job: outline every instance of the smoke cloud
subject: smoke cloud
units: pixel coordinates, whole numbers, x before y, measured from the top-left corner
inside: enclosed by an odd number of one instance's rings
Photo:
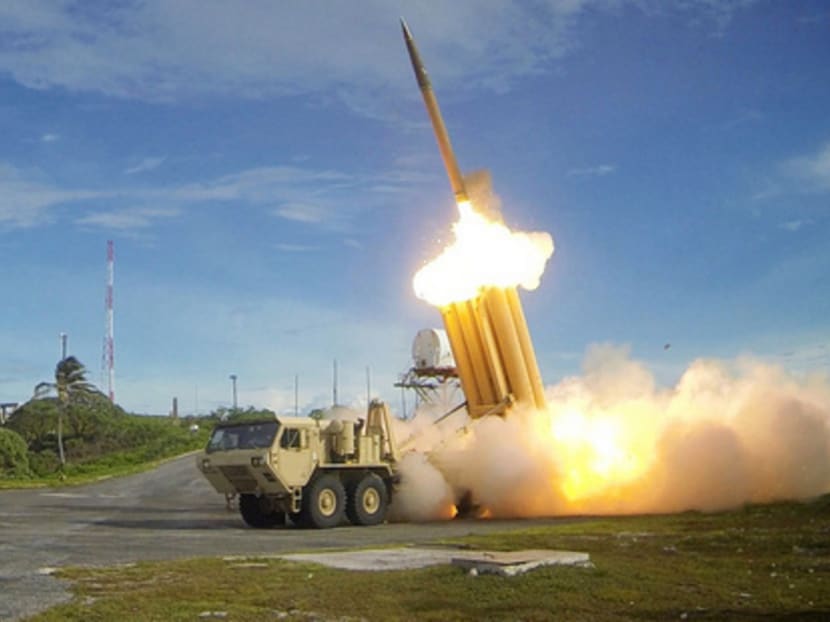
[[[674,388],[659,388],[647,367],[629,357],[625,348],[603,345],[592,347],[586,355],[581,376],[568,378],[547,389],[548,407],[545,411],[513,409],[506,417],[486,417],[473,422],[460,413],[435,426],[435,412],[422,411],[398,433],[398,439],[412,438],[401,465],[402,487],[393,504],[396,516],[413,520],[448,518],[455,513],[453,503],[468,491],[483,514],[500,518],[551,515],[725,510],[745,503],[810,498],[830,491],[830,383],[824,374],[796,378],[778,367],[747,358],[733,361],[699,360],[691,364]]]

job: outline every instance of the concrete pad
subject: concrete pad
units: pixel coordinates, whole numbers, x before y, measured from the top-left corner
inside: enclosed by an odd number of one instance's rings
[[[590,558],[588,553],[579,552],[548,550],[527,550],[512,552],[491,552],[485,551],[452,558],[451,564],[466,569],[473,574],[494,574],[510,577],[525,573],[540,567],[557,565],[580,566],[589,566]]]
[[[413,548],[400,548],[365,550],[294,554],[284,555],[282,559],[317,563],[334,568],[361,571],[380,571],[422,568],[434,565],[449,564],[454,556],[458,556],[458,551],[451,549]]]
[[[436,565],[452,564],[467,568],[474,568],[481,573],[493,573],[509,576],[526,572],[534,568],[546,565],[585,565],[589,563],[589,557],[587,553],[546,550],[535,550],[506,553],[482,551],[466,551],[450,548],[423,548],[408,547],[400,548],[292,554],[281,556],[286,560],[318,563],[335,568],[360,571],[383,571],[421,568]]]

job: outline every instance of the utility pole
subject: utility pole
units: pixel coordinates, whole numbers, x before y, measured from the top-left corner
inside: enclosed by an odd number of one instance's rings
[[[61,354],[61,360],[65,360],[67,356],[67,347],[68,335],[64,332],[60,332]]]
[[[229,377],[232,382],[232,397],[233,411],[237,410],[238,406],[237,397],[237,375],[232,373]]]

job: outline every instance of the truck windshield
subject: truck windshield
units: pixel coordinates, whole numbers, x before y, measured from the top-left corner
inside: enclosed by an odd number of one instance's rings
[[[207,452],[225,451],[241,449],[253,449],[270,447],[275,437],[279,427],[279,422],[242,423],[235,425],[217,427],[213,432],[206,448]]]

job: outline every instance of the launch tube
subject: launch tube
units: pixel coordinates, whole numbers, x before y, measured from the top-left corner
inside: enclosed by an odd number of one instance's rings
[[[500,396],[496,396],[487,360],[492,354],[486,351],[482,342],[477,319],[477,310],[475,306],[476,299],[455,304],[458,309],[462,335],[470,356],[476,384],[482,399],[482,405],[491,406],[499,401]]]
[[[527,368],[509,305],[503,288],[493,287],[487,289],[484,298],[493,323],[494,331],[502,360],[511,391],[517,401],[531,404],[535,402]]]
[[[456,304],[449,304],[440,309],[445,328],[449,339],[460,381],[471,413],[474,407],[481,404],[482,400],[478,385],[476,384],[474,371],[462,332],[458,311]]]
[[[485,351],[490,354],[486,357],[492,380],[494,384],[494,393],[501,402],[510,394],[509,384],[501,357],[493,355],[499,352],[497,341],[494,331],[492,319],[486,305],[483,303],[483,299],[479,298],[477,308],[477,316],[479,324],[479,329]]]
[[[524,360],[536,407],[542,409],[546,407],[546,398],[544,392],[544,387],[523,310],[517,289],[515,287],[506,289],[506,297],[511,313]]]

